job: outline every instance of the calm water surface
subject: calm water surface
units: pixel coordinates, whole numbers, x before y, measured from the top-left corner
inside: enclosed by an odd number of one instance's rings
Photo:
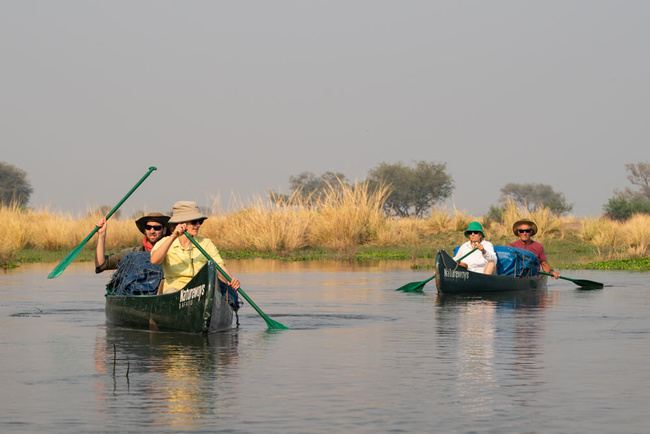
[[[58,279],[45,278],[55,264],[27,266],[0,276],[0,432],[238,432],[291,433],[324,432],[529,432],[583,433],[592,432],[642,433],[649,432],[650,372],[650,273],[567,271],[564,276],[605,282],[605,289],[584,291],[566,280],[551,281],[547,291],[479,297],[437,296],[433,280],[420,295],[394,291],[407,282],[426,280],[432,271],[411,271],[406,263],[354,266],[331,263],[286,264],[267,261],[230,261],[229,268],[241,281],[248,295],[271,317],[292,329],[268,331],[262,318],[247,304],[240,311],[241,327],[231,332],[208,336],[126,330],[105,325],[103,289],[109,275],[95,275],[91,264],[72,264]]]

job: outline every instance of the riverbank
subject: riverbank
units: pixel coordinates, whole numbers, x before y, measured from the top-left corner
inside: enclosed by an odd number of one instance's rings
[[[382,247],[376,246],[360,246],[351,258],[342,256],[340,252],[325,248],[304,248],[284,254],[227,249],[219,250],[225,260],[253,259],[258,258],[291,262],[314,261],[327,261],[364,262],[393,260],[410,261],[412,269],[433,269],[437,249],[440,248],[450,252],[464,240],[452,234],[440,235],[433,238],[446,238],[432,241],[431,245]],[[545,247],[549,261],[555,269],[574,269],[650,271],[650,257],[607,260],[599,260],[599,252],[594,246],[574,238],[570,239],[554,240],[546,240]],[[68,254],[69,250],[54,251],[41,249],[28,248],[17,251],[12,268],[23,263],[58,263]],[[94,262],[94,249],[88,246],[75,258],[76,262]],[[512,240],[505,239],[493,242],[496,245],[506,245]],[[449,242],[452,237],[455,242]]]
[[[432,209],[429,217],[422,219],[388,217],[383,210],[383,198],[374,196],[361,188],[334,193],[317,203],[306,204],[294,201],[266,204],[261,201],[232,212],[215,209],[201,227],[201,235],[213,240],[227,259],[265,258],[288,261],[336,260],[350,262],[386,260],[408,260],[413,268],[431,267],[438,249],[451,250],[465,241],[463,233],[471,221],[481,221],[487,240],[496,245],[507,245],[516,239],[511,228],[516,221],[525,218],[536,222],[539,230],[534,239],[544,244],[551,266],[555,268],[581,268],[649,270],[644,259],[650,255],[650,215],[636,215],[624,222],[613,221],[604,217],[580,219],[568,216],[553,216],[548,209],[525,213],[513,204],[504,208],[498,219],[468,215],[464,212]],[[27,262],[58,262],[82,242],[86,243],[76,261],[93,261],[96,236],[85,240],[102,214],[90,213],[81,218],[39,210],[2,206],[0,212],[0,267],[9,268]],[[141,245],[142,236],[131,219],[121,220],[114,217],[109,222],[105,249],[109,254],[134,245]]]

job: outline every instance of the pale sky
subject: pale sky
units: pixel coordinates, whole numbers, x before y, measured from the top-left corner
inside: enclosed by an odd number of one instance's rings
[[[444,163],[455,182],[453,203],[458,210],[481,216],[498,200],[501,188],[509,182],[549,184],[574,204],[574,216],[597,216],[614,191],[628,186],[624,164],[649,161],[650,55],[650,1],[593,0],[531,1],[377,1],[268,1],[60,1],[0,0],[0,160],[25,170],[34,189],[30,204],[77,214],[99,205],[114,206],[153,165],[158,168],[122,207],[123,216],[137,209],[168,211],[177,200],[194,200],[205,206],[217,198],[226,210],[233,196],[246,203],[270,189],[288,194],[288,178],[301,172],[342,172],[350,179],[365,180],[369,170],[383,162],[412,164],[416,159]]]

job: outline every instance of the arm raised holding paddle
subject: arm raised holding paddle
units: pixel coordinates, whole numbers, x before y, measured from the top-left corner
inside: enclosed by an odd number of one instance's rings
[[[185,235],[186,230],[192,237],[197,237],[197,241],[209,254],[217,265],[227,273],[224,261],[221,257],[217,248],[209,238],[198,237],[199,228],[207,218],[200,210],[196,202],[181,201],[174,203],[172,216],[168,221],[173,227],[172,235],[164,238],[153,247],[151,254],[151,264],[162,264],[165,279],[162,288],[162,293],[174,292],[184,287],[198,272],[209,259],[196,250],[191,242]],[[234,289],[238,289],[240,284],[238,278],[232,278],[229,284]],[[228,279],[220,272],[219,279],[228,284]]]
[[[60,262],[52,271],[48,276],[48,280],[60,276],[67,267],[76,257],[91,238],[100,228],[96,226],[83,241]],[[156,169],[158,168],[151,166],[148,171],[136,184],[105,217],[107,221],[142,183]]]

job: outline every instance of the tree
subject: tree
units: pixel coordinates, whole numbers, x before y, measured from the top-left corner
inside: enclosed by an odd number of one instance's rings
[[[548,207],[553,214],[560,215],[571,211],[574,208],[572,204],[567,203],[565,196],[561,193],[555,192],[550,185],[535,183],[522,184],[512,183],[507,183],[501,190],[500,202],[504,203],[510,200],[530,211],[534,211]]]
[[[25,171],[14,166],[4,162],[0,162],[0,204],[4,205],[15,204],[20,206],[24,206],[28,203],[33,190],[30,183],[27,179],[27,175]]]
[[[399,162],[395,164],[382,163],[370,171],[367,179],[370,191],[385,185],[389,185],[390,192],[385,203],[384,208],[387,214],[392,213],[401,217],[408,217],[412,215],[419,218],[423,217],[435,203],[443,201],[451,195],[454,187],[452,177],[446,173],[446,164],[422,161],[416,161],[414,167],[408,167]]]
[[[644,163],[639,163],[635,164],[629,163],[625,164],[626,169],[629,173],[627,179],[634,185],[639,187],[638,191],[634,191],[626,187],[626,194],[632,197],[641,197],[650,200],[650,162],[646,162]]]
[[[313,203],[319,199],[327,192],[331,189],[340,189],[342,185],[350,185],[345,175],[341,173],[328,171],[317,177],[313,172],[303,172],[295,176],[290,176],[289,181],[291,193],[296,196],[302,199],[309,204]],[[273,192],[269,192],[270,199],[275,202],[287,200],[289,196]]]
[[[650,214],[650,162],[643,163],[629,163],[625,164],[626,169],[629,173],[627,177],[631,184],[637,186],[637,191],[627,187],[622,191],[615,191],[615,194],[603,208],[605,215],[615,220],[625,220],[638,213],[646,214]]]
[[[650,200],[637,196],[629,198],[622,195],[616,196],[609,199],[608,203],[603,207],[606,216],[614,220],[619,220],[623,221],[628,219],[635,214],[650,214]]]

